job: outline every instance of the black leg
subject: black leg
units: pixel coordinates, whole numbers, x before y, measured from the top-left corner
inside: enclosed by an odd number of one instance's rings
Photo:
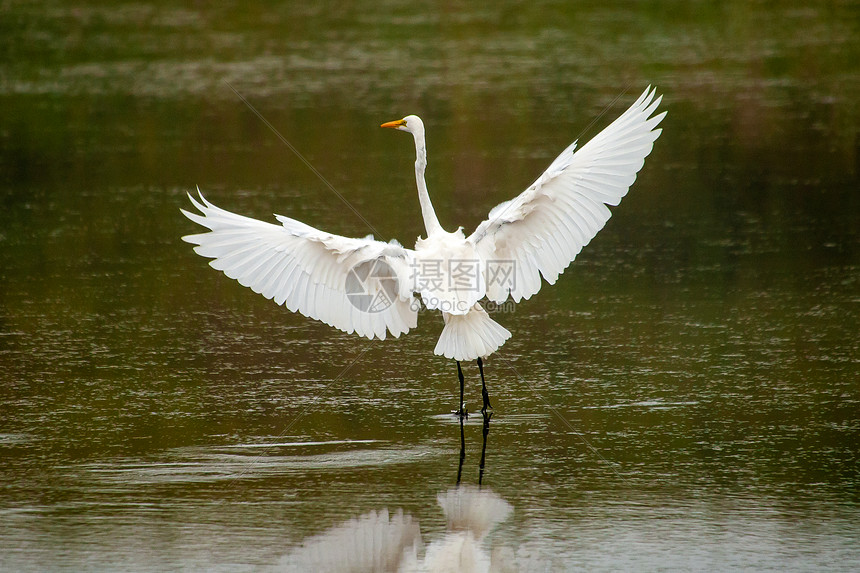
[[[464,406],[464,378],[459,360],[457,364],[458,375],[460,387],[460,399],[459,403],[458,408],[454,413],[462,418],[468,416],[467,411]]]
[[[486,385],[484,376],[482,359],[479,357],[477,361],[481,376],[482,384],[482,391],[483,405],[481,411],[482,413],[486,413],[487,409],[492,410]]]

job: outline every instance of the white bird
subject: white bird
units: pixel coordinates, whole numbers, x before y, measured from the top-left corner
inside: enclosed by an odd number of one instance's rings
[[[414,249],[407,249],[394,240],[386,244],[369,236],[359,239],[327,233],[288,217],[277,215],[278,225],[238,215],[215,206],[200,194],[200,201],[188,196],[201,214],[181,212],[210,231],[183,237],[199,255],[213,259],[209,265],[290,310],[321,321],[345,332],[378,339],[404,334],[417,325],[417,293],[426,308],[440,311],[445,324],[434,352],[457,362],[460,391],[459,415],[464,415],[462,361],[477,359],[482,381],[483,413],[490,407],[481,360],[503,345],[512,333],[489,317],[480,302],[483,298],[501,304],[510,296],[516,303],[539,292],[542,278],[551,285],[612,216],[607,205],[615,206],[625,196],[662,130],[657,127],[667,112],[653,115],[662,99],[649,87],[622,115],[577,151],[575,142],[565,149],[530,187],[511,200],[496,206],[468,238],[459,227],[455,232],[444,231],[433,208],[424,178],[427,161],[424,122],[414,114],[381,125],[412,133],[416,150],[415,173],[426,238],[418,237]]]
[[[515,556],[511,548],[504,546],[497,547],[490,553],[485,547],[485,538],[495,527],[508,518],[513,509],[510,504],[492,491],[468,486],[459,486],[437,495],[437,501],[445,516],[447,525],[445,534],[427,545],[423,542],[418,521],[399,510],[391,512],[386,508],[379,511],[371,511],[308,538],[281,558],[275,570],[284,572],[307,571],[334,573],[394,572],[399,573],[488,573],[492,571],[513,571],[517,569]]]

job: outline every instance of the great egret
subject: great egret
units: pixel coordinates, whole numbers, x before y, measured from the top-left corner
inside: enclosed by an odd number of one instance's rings
[[[516,560],[511,547],[497,546],[490,552],[486,542],[487,535],[510,516],[513,509],[509,503],[489,489],[469,486],[459,486],[437,494],[437,501],[446,519],[446,532],[426,546],[422,539],[419,522],[410,515],[399,510],[391,512],[386,508],[371,511],[305,539],[280,560],[278,571],[353,571],[387,571],[401,573],[437,573],[448,572],[473,573],[516,569]]]
[[[462,361],[477,359],[482,381],[483,413],[490,407],[481,359],[495,352],[512,334],[492,319],[479,302],[484,298],[501,304],[510,296],[516,302],[532,297],[541,288],[541,277],[551,285],[610,218],[609,205],[616,206],[631,186],[662,130],[656,128],[667,112],[653,115],[662,99],[649,87],[622,115],[576,152],[576,141],[563,151],[534,183],[516,197],[495,207],[468,238],[459,227],[455,232],[444,231],[433,208],[424,178],[427,163],[424,124],[415,114],[380,126],[412,133],[416,150],[415,171],[419,200],[427,237],[417,239],[414,249],[405,248],[395,240],[385,243],[371,237],[349,238],[327,233],[288,217],[276,215],[277,225],[238,215],[215,206],[198,191],[200,201],[188,196],[201,215],[181,210],[188,218],[211,231],[183,237],[200,255],[214,259],[209,265],[278,304],[347,332],[384,340],[388,332],[396,338],[417,325],[417,293],[426,308],[441,311],[445,326],[433,352],[456,361],[460,386],[460,416],[464,415]]]

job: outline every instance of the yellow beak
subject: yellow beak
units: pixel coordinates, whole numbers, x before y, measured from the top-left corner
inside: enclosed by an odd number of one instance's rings
[[[402,126],[406,124],[406,121],[403,119],[399,120],[382,123],[380,127],[385,128],[397,128]]]

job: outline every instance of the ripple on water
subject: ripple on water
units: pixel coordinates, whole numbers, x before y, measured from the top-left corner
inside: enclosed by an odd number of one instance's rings
[[[659,400],[648,400],[604,405],[586,406],[582,406],[582,409],[595,409],[599,410],[604,409],[633,408],[647,408],[657,410],[671,409],[698,405],[699,401],[666,402]]]
[[[11,445],[24,444],[29,443],[34,441],[33,437],[27,434],[21,433],[0,433],[0,446],[5,445]]]
[[[170,452],[167,457],[149,461],[136,459],[116,460],[80,465],[77,469],[105,484],[121,485],[155,483],[208,482],[269,477],[295,472],[309,472],[345,468],[379,467],[416,462],[448,452],[444,449],[426,446],[363,448],[294,455],[279,454],[278,450],[286,448],[361,445],[384,442],[380,440],[338,440],[321,442],[290,442],[267,444],[245,444],[196,448],[179,448]],[[242,448],[248,448],[248,453],[239,453]]]

